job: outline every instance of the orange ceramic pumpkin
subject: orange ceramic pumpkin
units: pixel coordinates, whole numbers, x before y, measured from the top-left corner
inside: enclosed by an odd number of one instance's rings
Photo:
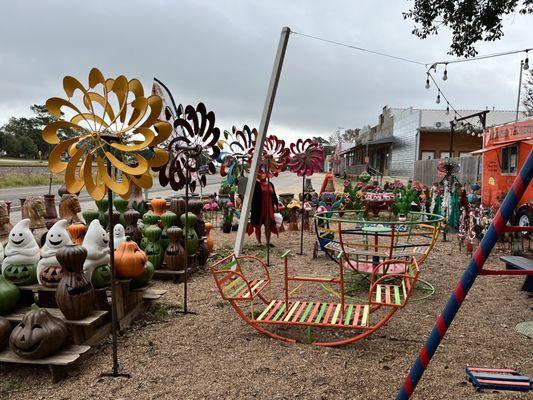
[[[114,254],[114,263],[117,275],[120,278],[135,278],[141,275],[145,272],[147,257],[146,253],[140,249],[136,243],[128,239],[128,240],[120,244]]]
[[[87,229],[86,225],[82,224],[72,224],[67,227],[67,231],[68,231],[73,243],[77,245],[82,245],[85,234]]]
[[[162,198],[153,198],[150,203],[152,207],[154,213],[160,216],[166,211],[166,207],[167,205],[166,200]]]

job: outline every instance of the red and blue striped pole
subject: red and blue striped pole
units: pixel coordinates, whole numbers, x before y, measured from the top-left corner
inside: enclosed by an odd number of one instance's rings
[[[434,327],[429,337],[420,352],[396,398],[398,400],[406,400],[410,398],[441,341],[465,298],[472,286],[487,258],[490,254],[498,238],[502,234],[507,223],[513,214],[514,210],[533,176],[533,150],[529,155],[519,174],[516,178],[511,189],[507,194],[482,241],[470,261],[467,267]]]

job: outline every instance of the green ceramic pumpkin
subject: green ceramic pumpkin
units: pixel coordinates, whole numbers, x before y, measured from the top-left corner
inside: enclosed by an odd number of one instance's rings
[[[132,287],[136,288],[146,286],[150,282],[153,277],[155,268],[154,268],[153,264],[149,261],[148,260],[145,266],[145,272],[141,275],[133,279],[131,283]]]
[[[13,283],[18,286],[22,286],[31,285],[37,283],[37,277],[36,272],[37,266],[34,264],[9,264],[4,270],[3,274],[5,278]]]
[[[105,197],[100,200],[95,201],[95,203],[98,209],[99,215],[98,220],[99,218],[100,223],[103,227],[107,225],[107,221],[105,217],[105,214],[108,210],[109,204],[108,199],[109,198]]]
[[[167,234],[167,229],[173,226],[177,225],[178,218],[176,214],[172,211],[168,211],[161,215],[161,219],[163,223],[164,226],[162,232],[160,241],[164,254],[164,252],[168,246],[169,242],[169,240]]]
[[[128,205],[128,200],[126,200],[120,197],[116,197],[113,201],[113,204],[116,210],[120,213],[120,217],[119,221],[124,227],[126,224],[124,218],[124,213],[127,209]]]
[[[194,228],[197,222],[197,216],[189,211],[188,213],[181,216],[181,221],[183,226],[187,225],[185,241],[185,246],[188,255],[192,255],[196,254],[199,245],[198,240],[198,236]],[[184,231],[185,234],[185,228]]]
[[[149,242],[147,245],[145,252],[146,252],[148,259],[149,262],[152,263],[153,267],[156,269],[160,268],[163,260],[163,256],[161,253],[161,249],[162,251],[161,245],[157,242]]]
[[[88,226],[93,220],[98,219],[100,214],[99,211],[95,210],[87,210],[82,213],[85,223]]]
[[[143,223],[147,224],[148,225],[154,225],[158,223],[160,219],[160,217],[156,214],[151,211],[149,211],[143,215],[142,219]]]
[[[101,288],[108,287],[111,283],[112,278],[112,274],[110,266],[105,264],[95,268],[92,275],[91,279],[92,285],[93,283],[94,288]]]
[[[11,312],[16,306],[20,296],[20,292],[19,288],[9,281],[2,275],[0,275],[0,314],[5,314]]]

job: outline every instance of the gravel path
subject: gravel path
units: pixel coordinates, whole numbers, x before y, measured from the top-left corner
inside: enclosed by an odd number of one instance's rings
[[[119,339],[119,357],[124,370],[133,376],[129,379],[111,379],[98,376],[111,369],[111,349],[108,342],[71,372],[69,378],[55,385],[50,383],[48,371],[44,369],[0,367],[0,398],[27,399],[274,399],[390,399],[395,397],[405,375],[467,262],[467,255],[459,253],[456,241],[444,243],[440,240],[422,268],[422,278],[433,283],[437,289],[435,295],[426,300],[411,303],[404,309],[397,312],[386,326],[362,341],[339,348],[319,348],[301,343],[287,344],[264,336],[245,324],[219,296],[210,273],[203,271],[192,277],[190,285],[190,306],[198,315],[183,316],[172,311],[181,302],[182,286],[158,281],[155,287],[167,289],[168,293],[153,311],[137,322]],[[480,277],[462,307],[416,392],[414,399],[526,399],[528,394],[478,392],[465,380],[464,369],[466,365],[501,367],[518,367],[524,373],[533,376],[533,350],[532,341],[514,331],[515,324],[533,317],[528,308],[533,301],[518,290],[523,277]],[[293,270],[335,271],[335,265],[323,256],[313,260],[311,256],[314,238],[310,233],[305,236],[305,255],[292,258],[290,264]],[[272,278],[277,282],[275,292],[280,289],[283,269],[278,257],[282,249],[291,248],[296,254],[299,244],[299,234],[286,232],[274,239]],[[233,246],[235,233],[225,235],[215,228],[214,234],[219,254],[226,254]],[[498,256],[493,254],[489,262],[490,267],[498,266]],[[313,295],[328,296],[323,290],[315,286]],[[302,336],[301,331],[288,329],[285,333]],[[254,247],[255,253],[264,254],[261,249]]]

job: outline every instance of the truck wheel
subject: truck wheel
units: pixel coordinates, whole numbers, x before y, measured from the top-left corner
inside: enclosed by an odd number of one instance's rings
[[[530,210],[526,209],[522,209],[517,213],[516,218],[516,222],[517,226],[533,226],[533,214]],[[531,232],[525,232],[526,231],[522,232],[523,237],[528,237],[530,233]]]

